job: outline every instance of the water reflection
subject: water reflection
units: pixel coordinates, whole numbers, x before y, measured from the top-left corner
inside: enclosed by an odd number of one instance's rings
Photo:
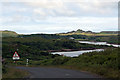
[[[81,54],[89,52],[98,51],[104,51],[104,49],[97,49],[93,50],[85,50],[77,51],[65,52],[54,52],[50,54],[56,54],[63,55],[69,57],[76,57],[80,55]]]
[[[120,45],[114,44],[109,44],[106,42],[96,42],[84,41],[79,41],[77,42],[83,43],[96,45],[106,45],[116,47],[120,47]]]

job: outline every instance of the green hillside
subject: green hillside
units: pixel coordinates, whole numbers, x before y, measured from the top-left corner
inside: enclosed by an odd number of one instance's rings
[[[0,37],[17,37],[19,35],[17,33],[13,31],[9,31],[5,30],[6,31],[0,31]]]

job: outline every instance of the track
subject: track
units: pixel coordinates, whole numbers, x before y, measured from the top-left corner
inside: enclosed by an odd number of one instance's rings
[[[74,70],[66,69],[57,68],[53,68],[39,67],[17,67],[15,68],[25,70],[29,72],[30,72],[31,76],[30,74],[29,78],[101,78],[101,77],[96,75],[85,72],[78,71]]]

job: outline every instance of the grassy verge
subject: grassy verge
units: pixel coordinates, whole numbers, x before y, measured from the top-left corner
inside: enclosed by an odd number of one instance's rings
[[[7,72],[3,74],[3,79],[8,78],[24,78],[30,74],[26,71],[18,69],[12,68],[7,68]]]

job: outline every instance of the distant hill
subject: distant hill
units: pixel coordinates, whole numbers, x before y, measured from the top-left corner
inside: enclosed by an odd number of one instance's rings
[[[71,31],[66,33],[59,33],[59,35],[81,35],[94,36],[105,36],[118,35],[118,31],[106,31],[96,32],[88,31],[84,31],[80,29],[79,29],[75,31]]]
[[[17,37],[18,35],[16,32],[12,31],[4,30],[6,31],[0,31],[0,35],[1,33],[2,35],[1,34],[0,37]]]
[[[80,29],[79,29],[76,31],[66,32],[69,33],[94,33],[96,32],[88,31],[84,31]]]
[[[105,36],[118,35],[118,31],[106,31],[96,32],[88,31],[84,31],[80,29],[79,29],[75,31],[72,31],[65,33],[51,34],[37,34],[25,35],[23,34],[23,37],[38,36],[45,37],[50,37],[50,35],[53,39],[53,37],[57,38],[56,37],[58,38],[59,36],[58,35],[66,36],[69,35],[80,35],[93,36]],[[2,36],[3,37],[13,37],[22,36],[22,35],[17,34],[16,32],[12,31],[4,30],[6,31],[0,31],[0,38]],[[3,35],[1,35],[1,34],[2,34]]]
[[[108,34],[118,34],[118,31],[102,31],[99,33]]]

